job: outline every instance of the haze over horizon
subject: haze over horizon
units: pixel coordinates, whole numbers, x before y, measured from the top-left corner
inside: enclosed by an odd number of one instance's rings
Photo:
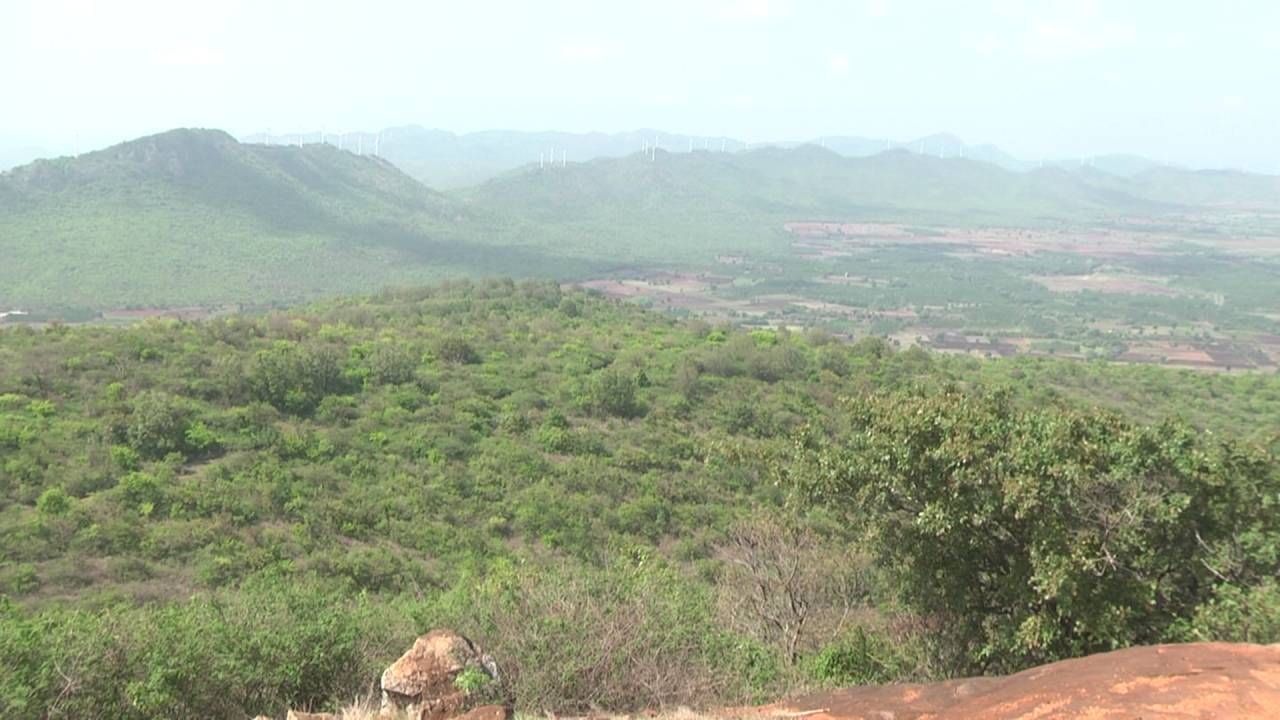
[[[1258,0],[1245,0],[1230,7],[1153,2],[994,0],[957,7],[950,3],[897,0],[711,0],[686,4],[663,0],[638,6],[555,0],[533,6],[489,0],[462,5],[378,0],[363,4],[280,2],[262,8],[242,0],[210,4],[85,0],[15,1],[0,8],[0,65],[10,69],[5,80],[7,107],[19,109],[0,117],[0,156],[30,147],[53,153],[82,152],[173,127],[217,127],[241,137],[263,131],[364,130],[414,124],[463,132],[493,129],[616,132],[648,127],[698,135],[725,135],[753,142],[850,135],[907,140],[937,132],[952,132],[971,144],[992,143],[1025,160],[1130,153],[1190,166],[1280,172],[1280,97],[1269,90],[1280,47],[1280,6]]]

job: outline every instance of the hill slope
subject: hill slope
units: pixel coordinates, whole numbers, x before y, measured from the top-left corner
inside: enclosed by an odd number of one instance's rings
[[[428,190],[383,160],[341,151],[326,145],[295,147],[243,145],[220,131],[176,130],[74,158],[40,161],[0,175],[0,249],[7,261],[0,265],[0,304],[33,304],[49,307],[293,301],[314,296],[480,271],[513,272],[541,261],[515,253],[484,253],[482,243],[494,235],[494,219],[455,199]]]
[[[336,300],[266,316],[36,332],[0,329],[0,700],[4,719],[242,717],[349,701],[428,627],[457,627],[500,660],[524,715],[643,710],[657,698],[699,706],[737,704],[820,684],[930,679],[939,674],[1016,670],[1052,659],[1158,639],[1275,639],[1278,466],[1256,443],[1230,439],[1252,431],[1271,444],[1280,402],[1280,377],[1184,373],[1053,360],[980,362],[893,348],[876,338],[845,346],[819,334],[714,329],[546,283],[483,282]],[[748,547],[759,547],[766,593],[786,589],[766,577],[800,577],[804,636],[775,633],[769,616],[739,603],[758,587],[746,570]],[[1149,426],[1086,406],[1063,382],[1161,423]],[[932,512],[886,512],[877,496],[888,481]],[[1038,593],[1055,578],[1078,592],[1069,605]],[[1234,582],[1218,584],[1212,561],[1232,556]],[[1215,415],[1196,428],[1170,418],[1188,411]],[[1032,639],[1015,632],[1034,622],[1045,631]],[[932,597],[910,592],[926,579]]]

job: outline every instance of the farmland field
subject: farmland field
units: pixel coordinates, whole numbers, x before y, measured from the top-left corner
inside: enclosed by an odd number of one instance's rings
[[[1113,223],[1046,227],[961,227],[798,219],[777,227],[779,251],[718,256],[714,268],[633,267],[573,284],[611,296],[677,313],[760,326],[818,327],[848,339],[869,335],[885,335],[901,346],[919,345],[944,352],[981,356],[1046,355],[1215,370],[1275,370],[1280,359],[1280,329],[1274,309],[1280,278],[1280,223],[1266,214],[1239,215],[1225,210],[1220,213],[1122,219]]]

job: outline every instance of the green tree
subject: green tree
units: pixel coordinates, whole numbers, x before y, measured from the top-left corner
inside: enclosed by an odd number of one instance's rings
[[[1000,670],[1167,638],[1179,618],[1189,617],[1223,585],[1251,585],[1275,571],[1280,518],[1276,512],[1280,486],[1270,459],[1226,441],[1206,440],[1184,425],[1137,426],[1110,413],[1050,408],[1019,411],[1005,395],[979,395],[950,390],[938,393],[877,396],[850,401],[833,432],[825,434],[810,428],[798,438],[782,474],[808,495],[849,509],[867,524],[882,563],[898,575],[905,600],[923,615],[945,617],[954,641],[978,668]]]
[[[160,391],[145,391],[133,400],[126,434],[130,446],[144,457],[159,458],[169,453],[180,451],[184,448],[189,411],[188,407],[180,400]]]
[[[255,398],[271,404],[280,410],[301,415],[310,414],[327,395],[342,393],[347,389],[336,350],[326,346],[279,341],[272,348],[257,352],[249,377],[249,386]]]
[[[630,418],[643,414],[644,409],[637,396],[637,383],[635,377],[616,368],[608,368],[594,374],[590,380],[581,401],[583,405],[596,414]]]
[[[37,500],[36,506],[41,515],[48,517],[57,517],[66,514],[71,506],[71,497],[60,487],[53,487],[44,491]]]

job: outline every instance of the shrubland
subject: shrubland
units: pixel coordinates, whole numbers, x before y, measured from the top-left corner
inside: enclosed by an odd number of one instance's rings
[[[400,290],[261,315],[192,322],[158,320],[127,327],[14,328],[0,332],[0,702],[5,718],[235,716],[337,706],[369,692],[381,669],[427,628],[447,625],[468,634],[498,659],[520,710],[568,712],[751,702],[810,686],[931,678],[1007,669],[1130,644],[1183,639],[1279,640],[1276,432],[1280,390],[1275,376],[1211,375],[1045,359],[983,362],[898,350],[877,337],[844,345],[819,332],[750,331],[670,318],[548,283],[492,281]]]

